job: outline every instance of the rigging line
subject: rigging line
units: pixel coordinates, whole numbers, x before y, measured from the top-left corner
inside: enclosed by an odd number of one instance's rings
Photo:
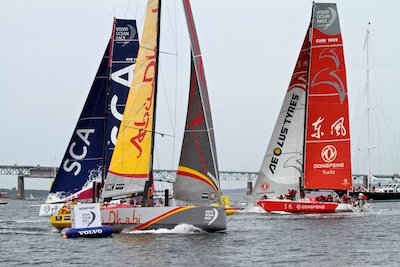
[[[133,129],[138,130],[139,130],[139,134],[141,132],[147,132],[160,135],[163,137],[165,136],[172,137],[176,137],[173,135],[169,134],[155,131],[147,130],[143,130],[142,128],[132,127],[126,126],[125,128]]]
[[[178,56],[174,53],[163,51],[160,50],[159,53],[162,54],[169,55]],[[155,49],[153,48],[146,47],[144,46],[140,46],[140,48],[146,49],[151,51]]]
[[[184,132],[192,133],[201,132],[207,132],[212,131],[215,129],[213,128],[210,128],[208,129],[191,130],[186,130],[186,128]]]
[[[391,159],[388,160],[392,162],[394,168],[395,164],[395,154],[394,156],[395,151],[392,149],[396,146],[396,141],[395,130],[393,126],[394,125],[391,114],[392,113],[386,114],[387,109],[382,108],[390,105],[383,105],[388,102],[387,99],[386,89],[385,91],[382,80],[382,76],[380,76],[380,72],[378,66],[379,66],[374,47],[369,43],[372,51],[373,61],[373,65],[378,67],[373,68],[373,72],[377,78],[377,84],[376,89],[380,89],[378,95],[376,90],[373,91],[374,95],[380,109],[378,114],[381,115],[383,123],[383,127],[378,127],[378,131],[381,129],[389,128],[389,131],[386,131],[387,136],[381,136],[381,138],[387,137],[390,143],[389,147],[381,147],[384,149],[389,149],[389,152]],[[382,153],[382,155],[386,155],[388,153]],[[380,121],[377,116],[377,121]],[[380,140],[385,140],[383,139],[377,139]],[[390,121],[392,123],[389,123],[389,119]],[[391,145],[394,143],[394,146]],[[378,158],[381,160],[381,157]]]
[[[178,58],[179,60],[178,53],[178,41],[177,20],[177,11],[176,4],[177,0],[175,0],[174,5],[174,10],[175,30],[176,36],[175,34],[176,39],[175,46],[175,52],[177,56],[176,55],[175,62],[175,67],[174,96],[174,111],[173,132],[174,136],[173,141],[173,149],[171,161],[171,168],[175,167],[174,166],[174,164],[176,145],[176,137],[175,139],[176,133],[176,126],[177,102],[177,91],[178,71]]]
[[[170,10],[168,3],[168,1],[166,1],[167,12],[168,14],[169,22],[170,30],[171,30],[174,43],[174,44],[176,48],[177,39],[176,41],[176,36],[175,37],[174,33],[172,26],[172,20]],[[176,7],[176,1],[175,3],[175,7]],[[175,13],[176,13],[176,9],[175,8]],[[178,32],[175,32],[176,35],[177,33]],[[176,20],[175,23],[176,25]]]
[[[135,17],[133,18],[137,18],[138,8],[139,2],[140,1],[136,0],[136,4]]]
[[[170,105],[168,99],[167,91],[165,85],[166,84],[165,81],[163,73],[163,69],[160,63],[159,70],[160,75],[161,73],[162,85],[164,86],[162,86],[165,96],[167,104],[169,117],[171,125],[173,126],[173,122],[172,117]]]
[[[158,154],[158,150],[157,146],[155,146],[153,156],[155,157],[155,161],[157,164],[157,169],[160,169],[160,163]],[[154,172],[153,174],[153,180],[154,178]],[[153,164],[154,166],[154,161]],[[154,184],[154,179],[153,182]]]
[[[379,67],[378,61],[375,52],[375,51],[372,46],[373,58],[376,66],[378,67],[374,68],[374,72],[377,78],[378,86],[381,89],[378,91],[382,92],[382,94],[383,100],[382,98],[383,103],[381,102],[381,107],[385,107],[390,105],[382,105],[383,104],[388,102],[387,99],[389,99],[387,95],[387,91],[385,90],[384,85]],[[389,125],[390,129],[390,132],[394,135],[392,136],[394,141],[396,140],[396,131],[394,127],[394,125],[396,125],[393,120],[392,112],[388,112],[388,109],[382,109],[382,115],[384,122],[385,120],[385,125]],[[388,122],[388,117],[390,121],[390,123],[388,123]],[[382,99],[377,99],[380,100]]]
[[[178,56],[177,55],[176,53],[169,52],[161,51],[158,53],[168,55]]]
[[[365,53],[362,53],[361,58],[361,62],[358,73],[359,73],[358,81],[358,85],[359,86],[355,87],[359,89],[356,92],[359,94],[362,89],[362,83],[363,79],[362,77],[364,73],[362,69],[363,69],[365,58]],[[361,97],[357,97],[359,95],[356,95],[356,98],[358,100],[352,103],[352,108],[354,108],[350,110],[355,110],[352,115],[353,121],[357,121],[357,117],[358,117],[360,113],[359,112],[360,106],[362,102],[362,101]]]
[[[128,0],[128,4],[124,14],[124,19],[126,19],[126,15],[130,5],[131,1],[132,0]]]

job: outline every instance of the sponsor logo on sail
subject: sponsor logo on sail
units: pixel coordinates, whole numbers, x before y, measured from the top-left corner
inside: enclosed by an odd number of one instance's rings
[[[333,162],[337,157],[337,150],[335,146],[331,145],[326,145],[321,151],[321,155],[320,153],[322,160],[326,163],[317,163],[313,164],[313,168],[316,169],[332,169],[330,170],[322,170],[322,174],[327,175],[331,175],[336,173],[334,169],[343,169],[345,165],[344,162]]]
[[[334,65],[334,68],[330,67],[324,68],[319,71],[315,75],[311,82],[311,86],[313,87],[321,85],[332,87],[335,89],[338,94],[341,104],[343,104],[346,97],[346,87],[339,73],[341,66],[341,59],[338,53],[335,48],[326,48],[320,52],[318,57],[321,63],[319,64],[328,64],[330,63]],[[326,79],[328,76],[329,80]]]
[[[348,186],[349,184],[349,179],[345,178],[344,177],[342,185],[344,186]]]
[[[68,159],[68,158],[64,161],[63,166],[63,170],[67,172],[70,172],[74,170],[74,176],[76,176],[80,173],[81,169],[81,164],[79,161],[84,159],[87,155],[88,151],[89,146],[90,148],[90,143],[89,139],[91,134],[95,133],[95,129],[77,129],[75,132],[76,136],[84,143],[82,145],[78,145],[75,141],[71,143],[68,149],[68,153],[70,157],[72,157],[73,160]],[[76,140],[75,136],[74,136],[73,140]]]
[[[270,189],[270,184],[267,182],[262,182],[260,186],[262,191],[268,191],[269,187]]]
[[[332,145],[328,145],[324,147],[321,152],[321,157],[325,162],[329,163],[335,160],[337,156],[337,149]]]
[[[150,122],[150,118],[152,117],[152,113],[151,109],[153,105],[154,89],[154,85],[155,79],[154,79],[156,64],[156,55],[155,53],[146,57],[148,61],[143,77],[142,82],[145,83],[151,83],[151,89],[150,93],[143,104],[143,108],[137,111],[143,114],[137,114],[137,117],[142,118],[140,121],[135,121],[133,125],[139,129],[137,135],[131,138],[131,142],[134,146],[137,149],[138,153],[136,157],[139,158],[142,154],[142,148],[141,144],[150,130],[149,127],[151,127]],[[156,49],[154,47],[154,52]]]
[[[279,161],[279,157],[282,153],[282,149],[284,146],[287,134],[289,133],[289,127],[293,117],[297,104],[299,100],[299,95],[293,93],[290,101],[288,109],[279,134],[278,140],[276,143],[277,146],[273,149],[273,155],[270,162],[269,169],[270,170],[272,174],[274,174],[278,163]]]

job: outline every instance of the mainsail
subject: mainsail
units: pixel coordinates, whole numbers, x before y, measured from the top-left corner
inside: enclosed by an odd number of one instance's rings
[[[109,83],[109,93],[107,101],[109,104],[107,111],[107,134],[106,153],[105,157],[106,161],[105,173],[107,173],[109,165],[117,139],[118,130],[122,119],[129,91],[133,78],[133,73],[139,48],[139,44],[137,28],[135,20],[127,20],[115,19],[114,29],[112,39],[112,59],[109,63],[111,71]]]
[[[289,87],[287,92],[254,188],[254,199],[260,199],[265,195],[275,197],[286,194],[291,189],[297,190],[301,188],[310,189],[351,189],[352,185],[350,157],[350,139],[348,101],[342,41],[336,4],[327,4],[315,3],[311,22],[304,40]]]
[[[147,8],[145,21],[142,38],[136,63],[133,79],[120,126],[116,143],[108,171],[105,184],[103,187],[102,198],[107,198],[126,194],[143,192],[146,181],[148,180],[151,169],[151,153],[153,138],[153,124],[155,100],[155,90],[158,46],[157,42],[158,36],[158,1],[149,1]]]
[[[259,199],[265,195],[274,197],[278,197],[287,193],[289,189],[298,189],[300,180],[302,173],[304,129],[305,97],[306,93],[308,60],[309,32],[307,31],[297,62],[295,66],[289,86],[287,91],[270,141],[257,179],[254,188],[254,198]]]
[[[305,153],[304,188],[309,189],[352,189],[352,182],[350,146],[349,110],[343,47],[338,15],[336,4],[330,3],[316,3],[314,7],[312,25],[310,56],[309,85],[307,103]]]
[[[173,187],[174,197],[180,200],[188,201],[195,204],[202,204],[220,202],[221,195],[215,143],[214,132],[207,89],[200,48],[189,1],[184,0],[183,3],[191,41],[191,70],[190,87],[188,109],[183,142],[176,180]]]
[[[114,146],[115,136],[120,123],[119,115],[123,112],[129,88],[127,83],[131,74],[125,75],[127,69],[131,68],[137,55],[138,47],[136,24],[135,20],[124,20],[114,19],[112,37],[104,54],[97,73],[67,149],[46,202],[53,202],[60,201],[72,195],[81,199],[92,199],[92,181],[101,182],[102,168],[107,169]]]

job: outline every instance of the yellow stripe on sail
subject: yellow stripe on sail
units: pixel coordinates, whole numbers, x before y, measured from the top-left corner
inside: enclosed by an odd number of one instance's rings
[[[215,191],[215,192],[220,193],[220,192],[211,179],[203,174],[197,171],[187,167],[182,166],[178,166],[178,168],[177,173],[183,175],[192,177],[192,178],[200,180],[210,185]]]
[[[145,22],[142,37],[134,71],[134,76],[129,93],[125,109],[118,133],[117,141],[110,164],[109,171],[115,174],[128,175],[141,175],[149,173],[150,158],[153,129],[154,99],[155,70],[156,64],[158,9],[158,0],[148,2]]]

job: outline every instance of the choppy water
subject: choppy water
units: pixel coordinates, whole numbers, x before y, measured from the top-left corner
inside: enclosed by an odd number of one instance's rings
[[[247,212],[230,217],[227,232],[213,234],[200,232],[187,225],[180,226],[173,230],[161,230],[130,234],[117,234],[110,238],[98,239],[71,239],[63,240],[58,232],[52,229],[48,218],[38,216],[39,207],[31,206],[33,202],[10,200],[9,204],[0,206],[0,266],[19,266],[24,263],[28,266],[151,266],[373,266],[400,266],[400,202],[373,203],[373,211],[366,213],[354,213],[323,215],[283,215]]]

